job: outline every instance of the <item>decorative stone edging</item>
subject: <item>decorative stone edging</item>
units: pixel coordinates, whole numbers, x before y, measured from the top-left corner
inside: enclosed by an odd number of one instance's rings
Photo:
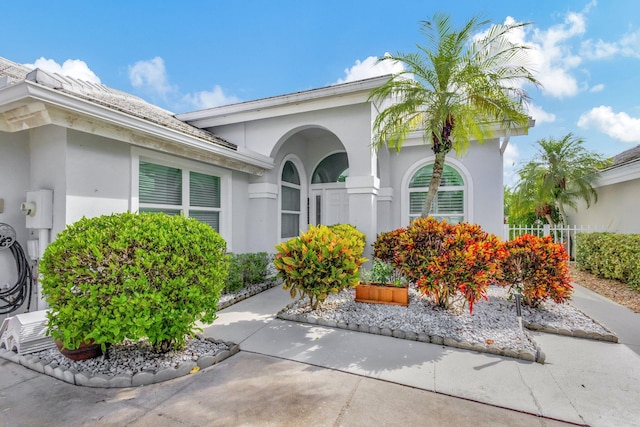
[[[618,343],[618,337],[601,324],[602,328],[610,332],[603,334],[596,332],[589,332],[579,329],[573,330],[565,328],[557,328],[552,326],[539,324],[534,322],[523,322],[524,327],[532,331],[535,331],[571,337],[603,341],[614,343]]]
[[[300,314],[290,314],[286,312],[293,307],[296,302],[288,305],[280,311],[276,316],[280,319],[348,330],[392,337],[402,339],[422,342],[491,354],[514,358],[544,364],[545,355],[534,341],[535,352],[526,349],[518,350],[508,348],[504,348],[489,344],[477,343],[472,343],[464,341],[458,341],[453,338],[401,330],[400,329],[380,328],[376,326],[363,325],[323,318],[315,316],[308,316]]]
[[[249,298],[260,293],[279,285],[279,280],[272,279],[260,284],[249,286],[251,287],[244,288],[230,299],[218,304],[217,310],[221,310],[229,307],[241,301]]]
[[[209,341],[218,344],[226,344],[230,349],[223,350],[212,356],[201,356],[195,361],[189,361],[182,363],[176,368],[164,368],[157,370],[147,370],[130,375],[124,374],[113,376],[98,373],[94,374],[89,372],[58,366],[57,361],[47,365],[40,358],[30,355],[20,355],[13,351],[0,348],[0,357],[10,361],[24,366],[29,369],[45,374],[74,385],[99,388],[121,388],[143,386],[162,382],[197,372],[218,363],[239,352],[240,348],[238,344],[210,338],[204,338]]]

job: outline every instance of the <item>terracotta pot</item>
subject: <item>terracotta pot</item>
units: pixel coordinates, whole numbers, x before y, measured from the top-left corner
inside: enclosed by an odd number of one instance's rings
[[[88,343],[82,343],[76,350],[71,350],[64,348],[61,341],[57,340],[55,342],[58,349],[63,355],[71,360],[75,361],[79,361],[94,358],[102,355],[102,350],[100,344],[94,344],[93,340]]]
[[[375,303],[395,305],[408,306],[408,287],[397,287],[392,284],[382,284],[378,285],[372,284],[360,284],[355,288],[356,292],[355,301],[358,302]]]

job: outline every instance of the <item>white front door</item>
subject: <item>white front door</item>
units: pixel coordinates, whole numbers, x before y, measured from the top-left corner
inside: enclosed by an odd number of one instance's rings
[[[345,224],[349,223],[349,200],[347,191],[341,184],[324,184],[324,186],[317,185],[313,185],[311,192],[310,207],[310,222],[315,225],[332,225],[340,223]]]

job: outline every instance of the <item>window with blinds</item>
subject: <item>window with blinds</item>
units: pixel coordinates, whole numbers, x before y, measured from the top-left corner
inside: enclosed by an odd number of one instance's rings
[[[197,219],[208,224],[217,231],[220,232],[221,198],[221,186],[220,177],[143,161],[139,163],[139,212],[162,212],[172,215],[183,215]]]
[[[300,178],[296,167],[291,161],[287,161],[283,167],[281,178],[281,238],[290,238],[298,236],[300,228],[301,204],[301,191]]]
[[[464,221],[465,216],[464,207],[464,181],[458,171],[449,165],[445,165],[443,171],[441,183],[437,194],[431,207],[430,215],[434,217],[447,220],[447,222],[455,224]],[[429,189],[429,185],[433,171],[433,164],[429,164],[419,169],[412,177],[409,184],[409,209],[410,221],[420,217]]]

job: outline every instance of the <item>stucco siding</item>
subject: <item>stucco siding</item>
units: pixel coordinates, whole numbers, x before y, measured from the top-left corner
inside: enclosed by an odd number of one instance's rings
[[[21,203],[25,201],[26,193],[30,188],[30,172],[29,149],[28,131],[14,133],[8,133],[0,132],[0,196],[4,201],[4,208],[0,215],[0,223],[8,224],[15,229],[18,242],[26,250],[27,241],[29,237],[27,231],[25,217],[19,210]],[[0,254],[0,286],[7,283],[14,284],[17,279],[17,274],[14,260],[9,250],[2,250]]]
[[[637,215],[640,210],[640,178],[615,184],[597,187],[598,201],[587,208],[584,202],[579,202],[577,212],[571,209],[567,209],[570,223],[580,225],[602,228],[608,231],[627,234],[640,234],[640,222]]]
[[[459,158],[453,152],[447,155],[446,161],[468,173],[464,176],[467,189],[467,220],[482,226],[485,231],[500,235],[502,231],[502,203],[503,199],[502,180],[502,160],[497,140],[489,140],[482,144],[472,143],[465,155]],[[390,209],[392,218],[391,229],[408,225],[409,217],[403,214],[403,194],[406,194],[406,188],[403,188],[403,180],[409,179],[408,175],[418,164],[425,163],[427,159],[433,160],[433,151],[426,145],[405,146],[398,155],[391,153],[388,158],[383,157],[381,164],[381,181],[384,188],[387,184],[392,188],[393,196]]]
[[[84,217],[92,217],[130,210],[131,190],[131,159],[129,145],[114,140],[75,131],[69,131],[69,142],[67,148],[67,198],[66,221],[68,225]]]

